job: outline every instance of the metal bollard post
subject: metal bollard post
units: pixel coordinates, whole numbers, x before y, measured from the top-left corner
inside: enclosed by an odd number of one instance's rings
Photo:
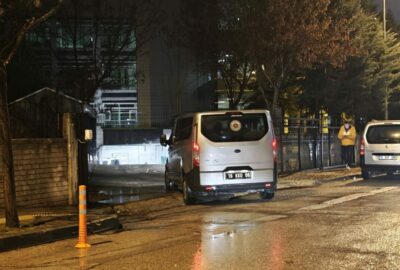
[[[75,247],[78,248],[87,248],[91,246],[87,242],[87,215],[86,194],[86,186],[84,185],[80,185],[79,188],[79,231],[78,242]]]

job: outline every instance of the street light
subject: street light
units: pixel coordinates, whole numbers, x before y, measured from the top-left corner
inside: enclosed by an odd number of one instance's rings
[[[383,25],[384,37],[385,42],[386,40],[386,0],[383,0]]]
[[[386,0],[382,0],[383,2],[383,32],[384,44],[386,41]],[[388,91],[386,81],[385,79],[385,120],[388,120],[388,97]]]

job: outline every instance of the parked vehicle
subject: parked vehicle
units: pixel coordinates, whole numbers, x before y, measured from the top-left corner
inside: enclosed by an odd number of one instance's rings
[[[368,179],[372,176],[374,172],[379,172],[392,174],[400,170],[400,120],[387,120],[385,121],[372,121],[367,124],[360,139],[360,163],[362,172],[362,176],[364,179]]]
[[[224,111],[202,112],[182,115],[175,119],[171,135],[168,140],[165,134],[161,135],[160,142],[164,146],[169,146],[169,151],[165,169],[165,184],[167,190],[179,189],[183,190],[183,199],[186,204],[192,204],[205,197],[234,196],[250,193],[259,193],[263,199],[272,199],[276,188],[277,178],[277,145],[270,113],[265,110],[243,110],[239,111]]]

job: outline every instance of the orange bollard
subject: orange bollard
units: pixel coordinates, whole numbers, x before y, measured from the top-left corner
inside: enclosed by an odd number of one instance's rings
[[[86,196],[86,186],[84,185],[80,185],[79,188],[79,231],[78,242],[75,247],[78,248],[87,248],[91,246],[87,242],[87,217]]]

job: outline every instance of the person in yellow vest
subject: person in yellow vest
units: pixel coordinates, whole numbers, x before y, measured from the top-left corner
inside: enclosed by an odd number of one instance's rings
[[[350,164],[353,164],[354,149],[357,135],[355,127],[351,125],[350,121],[346,121],[340,128],[338,135],[338,138],[341,142],[341,148],[342,160],[345,165],[346,163],[346,168],[350,170]]]

